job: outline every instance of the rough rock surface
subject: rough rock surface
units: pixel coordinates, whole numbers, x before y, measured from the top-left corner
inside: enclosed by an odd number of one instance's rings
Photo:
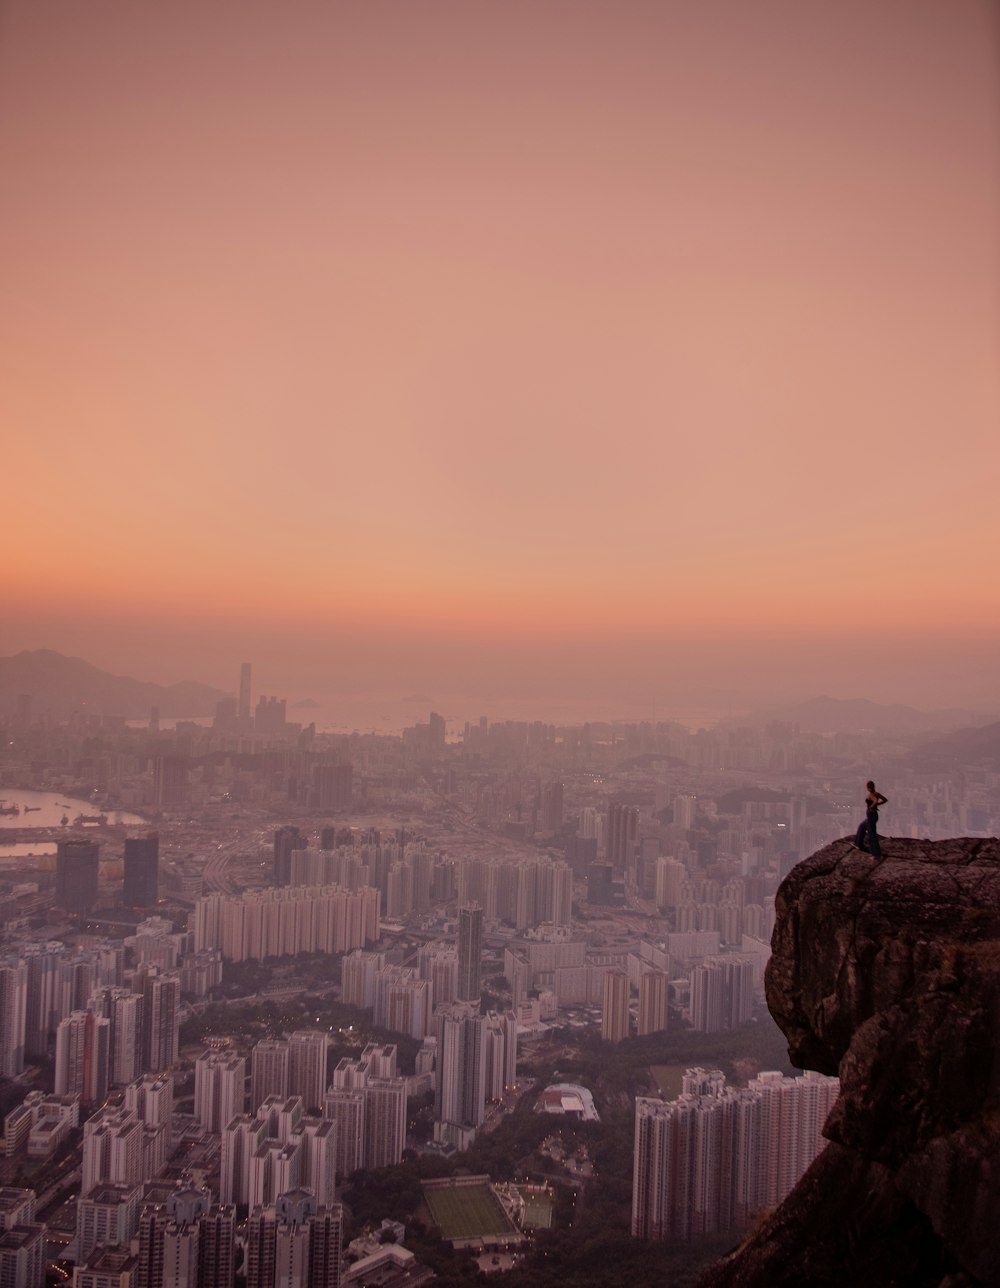
[[[705,1274],[698,1288],[805,1288],[809,1285],[849,1285],[853,1288],[953,1288],[1000,1284],[1000,841],[965,838],[939,842],[886,838],[881,861],[856,850],[847,840],[835,842],[796,867],[778,889],[776,924],[766,982],[768,1007],[788,1038],[792,1063],[841,1077],[842,1092],[824,1130],[831,1143],[788,1198],[737,1251]]]

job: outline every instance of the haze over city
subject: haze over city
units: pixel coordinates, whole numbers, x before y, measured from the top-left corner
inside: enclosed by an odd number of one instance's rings
[[[0,11],[0,162],[5,178],[0,363],[7,535],[1,652],[46,646],[140,679],[232,685],[237,663],[251,657],[264,692],[462,695],[498,703],[568,702],[574,712],[725,708],[820,693],[929,706],[990,704],[995,698],[1000,621],[996,585],[1000,164],[995,7],[970,0],[847,0],[833,8],[792,3],[569,3],[181,3],[159,6],[8,0]]]

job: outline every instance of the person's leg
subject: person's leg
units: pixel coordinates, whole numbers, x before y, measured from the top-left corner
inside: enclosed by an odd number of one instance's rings
[[[866,821],[867,825],[868,845],[872,855],[877,858],[881,858],[880,842],[877,830],[877,826],[875,818],[870,815]]]
[[[867,820],[863,820],[858,827],[855,839],[855,844],[857,848],[862,849],[866,848],[865,841],[868,825]]]

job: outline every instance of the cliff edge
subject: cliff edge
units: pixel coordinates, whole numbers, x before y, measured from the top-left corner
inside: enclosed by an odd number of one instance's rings
[[[766,989],[769,1009],[786,1035],[793,1064],[841,1077],[841,1095],[825,1126],[829,1144],[787,1199],[733,1255],[707,1271],[698,1288],[890,1288],[959,1288],[1000,1284],[1000,840],[965,839],[938,842],[886,838],[881,861],[857,850],[846,840],[835,842],[798,865],[780,886]]]

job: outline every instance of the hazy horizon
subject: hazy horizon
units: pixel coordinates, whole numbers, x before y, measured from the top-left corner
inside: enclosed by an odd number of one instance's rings
[[[106,0],[9,0],[0,11],[0,164],[6,177],[0,262],[0,382],[7,544],[0,654],[47,646],[116,673],[164,682],[195,678],[232,690],[240,661],[253,661],[258,693],[463,693],[472,700],[661,710],[681,701],[740,706],[826,694],[922,707],[993,706],[1000,691],[1000,598],[996,593],[1000,400],[1000,106],[996,7],[974,0],[846,0],[832,9],[783,0],[600,4],[568,0],[496,7],[444,0],[397,8],[379,0],[124,7]]]

